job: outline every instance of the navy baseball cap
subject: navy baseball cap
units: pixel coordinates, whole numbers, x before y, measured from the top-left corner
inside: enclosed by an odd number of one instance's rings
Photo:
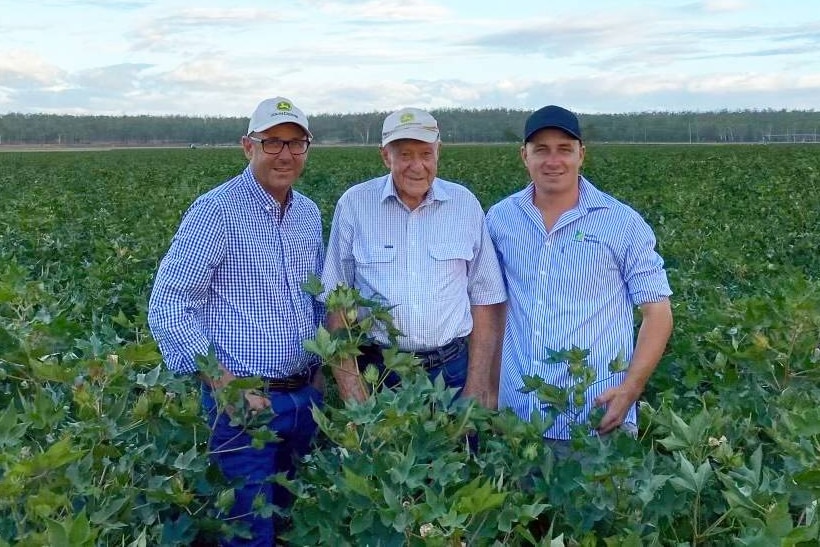
[[[526,119],[524,131],[524,143],[528,142],[534,133],[542,129],[549,128],[558,128],[577,140],[582,141],[580,126],[577,116],[570,111],[561,107],[553,105],[549,105],[535,111]]]

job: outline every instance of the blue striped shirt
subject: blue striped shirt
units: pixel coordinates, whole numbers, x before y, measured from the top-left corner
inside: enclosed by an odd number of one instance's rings
[[[339,283],[357,288],[365,298],[378,298],[394,307],[392,313],[396,326],[404,335],[398,339],[399,349],[406,351],[418,351],[444,346],[455,338],[469,335],[472,330],[471,305],[487,305],[506,301],[506,294],[498,262],[486,229],[484,213],[476,197],[464,186],[436,178],[421,204],[412,212],[397,196],[390,174],[350,187],[338,201],[334,215],[323,276],[325,291],[333,290]],[[388,343],[385,334],[377,331],[372,334],[378,342]]]
[[[196,372],[195,355],[206,355],[211,344],[220,363],[237,376],[286,377],[315,363],[316,358],[302,349],[302,341],[315,336],[316,327],[323,318],[323,306],[302,290],[301,285],[312,274],[321,275],[323,249],[320,213],[314,202],[295,191],[281,219],[281,206],[256,181],[249,167],[241,174],[199,197],[185,214],[167,253],[159,265],[149,304],[148,322],[169,369],[179,373]]]
[[[559,351],[576,347],[590,351],[587,362],[597,370],[597,382],[586,391],[586,407],[570,409],[584,422],[596,396],[623,381],[626,372],[609,373],[609,363],[620,355],[628,362],[631,358],[634,346],[634,307],[647,302],[661,301],[671,295],[662,259],[655,251],[655,238],[651,229],[636,211],[597,189],[583,177],[579,177],[580,193],[578,206],[562,214],[551,231],[547,232],[540,213],[533,203],[533,184],[501,201],[487,212],[487,224],[501,263],[509,296],[508,311],[502,354],[499,406],[512,408],[522,419],[529,419],[532,411],[541,407],[534,394],[520,394],[523,375],[541,376],[548,384],[568,387],[569,379],[566,363],[548,364],[549,350]],[[549,438],[568,439],[571,420],[562,414],[546,434]],[[625,423],[636,425],[635,405],[626,416]]]

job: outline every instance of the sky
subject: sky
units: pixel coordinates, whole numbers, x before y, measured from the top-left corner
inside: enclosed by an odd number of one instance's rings
[[[556,103],[580,113],[673,112],[757,109],[820,110],[820,4],[815,0],[548,1],[544,0],[237,0],[161,1],[135,0],[0,0],[0,112],[93,115],[174,115],[247,117],[261,99],[283,95],[309,114],[385,112],[403,107],[530,110]]]

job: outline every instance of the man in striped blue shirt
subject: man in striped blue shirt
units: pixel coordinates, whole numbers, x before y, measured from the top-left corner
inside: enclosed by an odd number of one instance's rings
[[[396,327],[404,334],[398,338],[398,349],[419,356],[432,379],[442,374],[446,384],[492,408],[497,407],[498,365],[506,295],[497,259],[486,229],[484,213],[476,197],[463,186],[436,177],[441,140],[437,122],[427,111],[406,107],[387,116],[383,126],[381,156],[389,174],[352,186],[338,201],[334,215],[323,276],[324,289],[329,292],[339,284],[357,288],[365,298],[380,299],[391,307]],[[365,400],[366,394],[358,368],[368,363],[379,364],[381,348],[389,342],[383,332],[374,331],[374,345],[357,363],[348,362],[333,371],[343,399]],[[339,328],[344,320],[339,316],[330,316],[327,323],[331,329]]]
[[[548,439],[568,440],[572,423],[585,422],[592,408],[601,407],[605,410],[596,432],[603,435],[621,427],[636,432],[636,402],[662,355],[672,328],[671,293],[661,257],[655,252],[655,234],[636,211],[597,189],[579,173],[585,152],[577,117],[566,109],[551,105],[535,111],[526,121],[521,157],[533,181],[524,189],[504,199],[489,209],[486,220],[504,272],[509,298],[506,328],[503,342],[499,405],[513,409],[522,419],[529,419],[533,410],[543,410],[534,393],[522,393],[523,376],[539,376],[549,384],[569,388],[570,378],[567,363],[550,363],[550,352],[574,348],[589,350],[588,363],[596,372],[596,380],[586,391],[586,404],[560,414],[545,435]],[[629,364],[625,372],[610,373],[609,364],[619,356]],[[638,306],[643,316],[634,345],[633,307]]]
[[[235,502],[226,519],[245,522],[250,528],[250,539],[223,538],[223,545],[273,545],[275,536],[274,521],[255,513],[254,498],[259,497],[283,507],[289,503],[288,492],[268,479],[281,471],[293,476],[296,459],[307,453],[316,429],[310,406],[322,403],[322,393],[313,386],[317,359],[302,348],[302,341],[313,338],[324,313],[323,307],[300,287],[312,274],[321,275],[323,247],[320,213],[315,203],[292,188],[304,169],[311,137],[306,116],[288,99],[279,97],[262,101],[250,118],[247,134],[242,137],[242,146],[249,163],[241,174],[199,197],[185,214],[168,251],[159,266],[149,304],[148,322],[169,369],[181,374],[198,373],[203,382],[203,406],[208,412],[211,431],[210,448],[214,459],[226,478],[237,481]],[[242,393],[249,416],[270,408],[273,415],[268,426],[280,439],[261,448],[251,448],[251,438],[242,427],[230,425],[232,409],[218,413],[213,392],[239,377],[262,376],[265,388],[261,391],[246,391]],[[206,355],[212,347],[222,373],[218,378],[207,375],[198,369],[197,357]]]

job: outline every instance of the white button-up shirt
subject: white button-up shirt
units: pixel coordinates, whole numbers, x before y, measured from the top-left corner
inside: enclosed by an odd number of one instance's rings
[[[444,346],[456,338],[469,335],[472,330],[471,306],[495,304],[506,301],[506,294],[497,258],[486,228],[483,210],[475,196],[463,186],[436,178],[422,203],[413,211],[400,201],[394,187],[390,174],[354,186],[346,191],[338,202],[335,210],[322,280],[326,292],[341,284],[357,288],[364,297],[378,299],[394,307],[391,311],[396,327],[404,334],[399,339],[399,348],[404,351],[419,351]],[[384,332],[372,332],[377,342],[388,343]]]

